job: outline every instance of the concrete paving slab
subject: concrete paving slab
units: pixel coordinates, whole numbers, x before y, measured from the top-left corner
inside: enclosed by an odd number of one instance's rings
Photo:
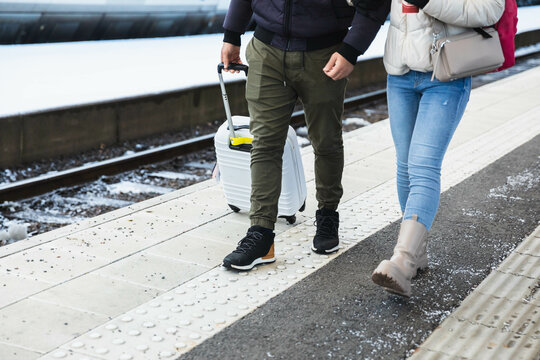
[[[3,273],[9,272],[9,273],[25,277],[29,279],[57,284],[79,276],[96,269],[109,263],[107,259],[85,254],[71,252],[58,248],[50,247],[45,244],[15,254],[4,258],[0,263],[0,272]]]
[[[197,222],[191,222],[185,219],[181,216],[176,217],[175,214],[181,214],[182,212],[171,213],[170,216],[164,216],[160,213],[154,213],[154,209],[151,208],[110,222],[99,233],[107,233],[108,228],[114,230],[121,232],[126,236],[133,235],[137,237],[143,237],[157,243],[169,239],[197,226]],[[186,214],[186,217],[190,216]]]
[[[245,236],[249,225],[246,226],[245,222],[235,222],[230,215],[224,217],[198,227],[187,234],[203,239],[207,239],[218,242],[228,244],[229,248],[237,244],[239,240]]]
[[[174,238],[150,248],[147,252],[151,254],[203,265],[208,267],[212,267],[219,263],[223,258],[222,254],[227,253],[231,249],[231,244],[211,240],[206,236],[200,237],[187,233]],[[248,228],[244,225],[244,231]]]
[[[90,313],[31,299],[26,299],[0,310],[0,318],[2,325],[0,329],[0,341],[38,352],[48,352],[58,347],[73,338],[94,328],[108,319],[106,316]]]
[[[145,287],[129,282],[98,275],[94,273],[90,273],[68,282],[62,284],[41,292],[31,297],[30,298],[66,307],[78,309],[82,311],[100,314],[107,317],[114,317],[124,313],[128,309],[133,308],[142,303],[148,302],[163,292],[155,288]]]
[[[49,288],[53,284],[35,279],[27,278],[13,274],[8,273],[0,275],[0,287],[1,291],[0,302],[0,309],[6,306],[28,297],[45,289]]]
[[[490,295],[494,297],[503,298],[510,300],[531,303],[537,306],[540,306],[540,302],[535,301],[533,296],[538,285],[538,280],[529,278],[518,275],[503,273],[498,271],[494,271],[474,290],[477,292],[483,294]]]
[[[11,345],[5,344],[0,342],[0,358],[4,360],[32,360],[37,358],[43,354],[33,351],[28,350],[20,347],[16,347]]]
[[[491,328],[480,325],[472,325],[466,321],[460,321],[450,316],[447,320],[447,326],[435,330],[434,333],[438,338],[429,339],[421,348],[425,347],[433,352],[441,353],[450,355],[454,358],[463,359],[498,359],[527,360],[534,359],[540,352],[540,341],[536,338],[532,338],[527,336],[517,335],[511,332],[503,332],[495,328]],[[423,359],[422,353],[419,353],[409,358],[413,360]]]
[[[160,290],[166,291],[207,271],[209,268],[205,266],[177,260],[171,258],[153,255],[147,252],[143,252],[118,261],[94,271],[96,274],[112,278],[131,282],[145,287],[149,287]]]
[[[80,254],[85,254],[107,259],[113,260],[130,255],[157,243],[158,242],[155,238],[143,236],[145,234],[135,234],[130,231],[122,229],[105,229],[100,226],[78,232],[59,239],[50,244],[48,248],[56,248]]]
[[[504,261],[498,269],[500,272],[523,276],[528,277],[532,279],[540,279],[540,254],[528,255],[521,254],[517,253],[513,253]]]

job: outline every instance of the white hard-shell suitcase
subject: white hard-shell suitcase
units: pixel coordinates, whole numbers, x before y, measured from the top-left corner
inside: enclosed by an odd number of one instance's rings
[[[214,138],[219,176],[219,180],[222,185],[229,207],[236,212],[250,209],[251,180],[250,165],[250,156],[251,142],[253,138],[249,131],[249,117],[241,116],[231,116],[230,109],[221,72],[224,64],[219,64],[218,73],[227,119],[219,128]],[[278,217],[284,218],[291,224],[296,221],[296,211],[304,211],[307,192],[303,166],[296,134],[293,128],[289,126],[288,133],[283,155],[282,187],[278,205]],[[228,68],[246,71],[246,76],[249,68],[245,65],[231,64]]]

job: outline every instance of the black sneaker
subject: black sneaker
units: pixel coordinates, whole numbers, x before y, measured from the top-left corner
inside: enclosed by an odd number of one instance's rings
[[[324,208],[316,211],[316,223],[317,229],[313,241],[312,250],[317,253],[324,254],[333,253],[339,249],[339,238],[338,234],[339,224],[339,215],[336,211],[325,209]]]
[[[246,236],[238,242],[238,247],[231,253],[224,258],[223,263],[223,267],[241,270],[250,270],[255,266],[259,264],[271,263],[275,261],[274,250],[274,239],[275,235],[272,230],[257,226],[253,226],[248,229]]]

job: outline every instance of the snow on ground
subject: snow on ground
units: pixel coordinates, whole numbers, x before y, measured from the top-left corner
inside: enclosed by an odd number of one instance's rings
[[[5,245],[5,244],[25,239],[27,238],[27,226],[24,224],[10,223],[7,230],[0,231],[0,245]]]
[[[148,174],[149,176],[154,177],[158,177],[168,179],[192,180],[200,180],[201,177],[193,174],[180,173],[168,171],[159,171],[161,172],[157,172]]]
[[[222,40],[222,34],[192,36],[168,38],[44,44],[0,46],[0,117],[68,107],[81,104],[87,104],[159,93],[200,86],[217,84],[216,66],[218,62]],[[517,28],[521,32],[539,28],[540,6],[519,8],[520,21]],[[371,46],[360,60],[382,56],[388,26],[388,22],[379,33]],[[243,75],[225,74],[226,81],[241,80]],[[243,36],[243,52],[253,33]]]
[[[355,117],[356,118],[348,118],[342,121],[344,126],[353,124],[359,126],[366,126],[371,125],[371,123],[364,119]]]
[[[518,174],[514,176],[508,176],[507,179],[506,184],[500,186],[496,188],[490,189],[489,198],[503,198],[513,200],[524,200],[519,197],[509,196],[508,193],[518,187],[524,187],[528,190],[531,189],[540,182],[540,169],[526,169]]]
[[[110,194],[133,193],[133,194],[146,193],[150,193],[163,194],[171,192],[173,189],[163,187],[154,185],[142,184],[137,183],[128,181],[122,181],[108,186],[108,190]]]
[[[186,167],[191,168],[200,169],[213,170],[214,166],[214,164],[213,162],[193,161],[194,162],[189,162],[185,164]]]
[[[10,216],[17,219],[23,220],[27,219],[31,219],[37,223],[44,224],[59,224],[66,225],[70,224],[84,220],[84,217],[71,216],[67,216],[62,214],[58,211],[49,209],[48,211],[32,210],[34,209],[26,208],[24,210],[12,213]]]
[[[537,43],[537,44],[525,47],[520,48],[515,51],[515,55],[518,56],[525,55],[540,51],[540,43]]]

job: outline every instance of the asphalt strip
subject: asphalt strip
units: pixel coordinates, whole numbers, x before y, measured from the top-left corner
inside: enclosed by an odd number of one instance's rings
[[[361,242],[333,261],[184,355],[179,359],[401,359],[407,357],[515,247],[537,227],[540,219],[540,139],[539,135],[477,173],[442,194],[439,212],[429,235],[429,269],[419,274],[413,285],[413,296],[408,299],[389,294],[371,282],[370,275],[379,262],[391,255],[399,227],[399,222],[395,222]]]

